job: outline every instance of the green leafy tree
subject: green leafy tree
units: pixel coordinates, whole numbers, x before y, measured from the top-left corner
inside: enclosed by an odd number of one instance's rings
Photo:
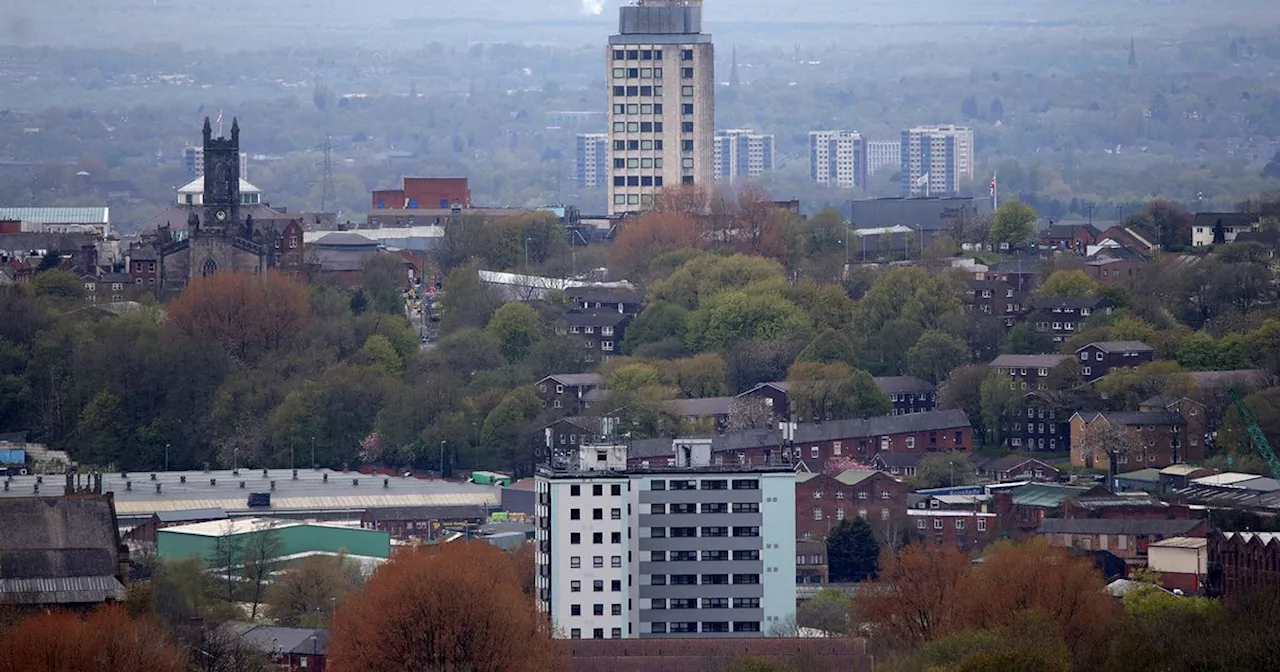
[[[533,430],[532,424],[541,410],[541,404],[530,386],[522,386],[508,393],[502,400],[486,417],[482,429],[482,445],[492,462],[519,474],[531,473],[534,461]]]
[[[940,383],[956,368],[967,363],[970,358],[970,352],[965,342],[941,331],[932,330],[925,332],[907,352],[908,369],[911,374],[936,385]]]
[[[1019,412],[1021,395],[1011,387],[1010,377],[991,370],[981,387],[981,400],[983,423],[986,430],[985,434],[987,445],[994,446],[1002,445],[1007,437],[1006,420]]]
[[[726,290],[742,288],[757,282],[784,278],[784,273],[780,264],[768,259],[741,254],[728,256],[704,254],[685,263],[664,280],[654,283],[649,293],[649,301],[666,301],[690,310],[698,309],[708,298]]]
[[[508,362],[517,363],[523,359],[535,342],[541,338],[543,326],[540,318],[536,311],[525,303],[510,302],[503,305],[495,312],[486,329],[497,342],[500,350]]]
[[[1089,277],[1083,270],[1059,270],[1052,273],[1037,290],[1038,295],[1046,297],[1079,298],[1087,298],[1096,296],[1101,285]]]
[[[660,301],[649,303],[627,328],[625,338],[621,346],[623,353],[632,354],[639,348],[647,344],[657,343],[669,339],[680,341],[684,339],[689,311],[673,303]]]
[[[852,366],[857,366],[857,358],[851,344],[845,335],[833,329],[827,329],[820,332],[809,343],[797,358],[797,362],[836,363],[843,363]]]
[[[644,362],[628,362],[615,369],[608,375],[609,389],[619,391],[634,391],[649,387],[660,386],[663,377],[655,366]]]
[[[874,530],[865,519],[858,517],[842,521],[827,535],[827,552],[830,580],[834,582],[855,582],[875,578],[878,566],[879,549]]]
[[[37,296],[50,297],[64,299],[81,299],[84,294],[84,282],[71,271],[59,269],[55,267],[36,274],[31,281],[32,288]]]
[[[794,304],[773,291],[755,291],[751,286],[740,290],[723,291],[707,299],[690,316],[685,339],[686,347],[695,352],[723,349],[744,340],[773,340],[799,332],[808,332],[811,327],[810,319]]]
[[[391,254],[375,254],[366,259],[361,275],[361,287],[375,310],[396,315],[404,310],[403,292],[407,283],[407,277],[403,260]]]
[[[938,404],[940,409],[956,409],[964,411],[969,419],[975,433],[986,443],[986,425],[984,419],[982,404],[982,386],[991,371],[984,364],[973,364],[960,367],[952,371],[938,391]]]
[[[918,488],[951,487],[966,485],[972,483],[975,479],[973,464],[966,456],[958,453],[932,453],[923,457],[917,467],[913,481]]]
[[[820,420],[829,420],[886,415],[892,411],[892,404],[887,395],[879,389],[870,375],[865,371],[852,368],[845,364],[823,364],[808,362],[798,362],[789,370],[787,379],[790,384],[789,405],[793,417]]]
[[[797,623],[800,627],[811,628],[834,634],[846,634],[849,628],[850,598],[840,590],[825,588],[798,606],[796,614]]]
[[[403,372],[404,364],[391,342],[387,337],[381,334],[373,334],[367,339],[359,354],[361,359],[366,363],[392,376],[398,376]]]
[[[684,398],[697,398],[721,396],[727,393],[727,364],[721,356],[711,353],[702,353],[692,357],[666,361],[661,364],[661,371],[666,378]]]
[[[989,236],[991,242],[997,245],[1006,245],[1014,247],[1028,240],[1034,234],[1034,225],[1038,216],[1035,210],[1028,205],[1016,200],[1010,200],[1000,205],[995,214],[994,221]]]
[[[469,327],[484,327],[502,303],[493,290],[482,284],[478,276],[479,267],[476,263],[466,266],[460,267],[451,272],[446,279],[443,287],[441,329],[446,333]]]

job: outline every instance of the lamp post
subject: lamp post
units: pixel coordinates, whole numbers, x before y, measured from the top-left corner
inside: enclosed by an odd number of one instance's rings
[[[526,237],[524,247],[524,270],[527,275],[529,271],[529,245],[532,241],[532,237]]]
[[[164,471],[167,472],[169,471],[169,452],[171,444],[166,442],[165,446],[164,467]]]
[[[445,473],[444,464],[444,453],[446,445],[446,441],[442,440],[440,443],[440,451],[439,466],[441,478],[443,478]]]
[[[315,450],[315,438],[313,434],[310,439],[311,445],[311,459],[313,471],[316,467]]]

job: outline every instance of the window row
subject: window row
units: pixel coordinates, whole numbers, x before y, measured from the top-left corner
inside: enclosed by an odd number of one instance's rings
[[[664,128],[663,122],[628,122],[614,121],[612,128],[614,132],[651,132],[662,133]]]
[[[618,616],[622,614],[622,605],[619,603],[610,604],[610,615]],[[605,605],[601,603],[597,603],[593,605],[592,614],[596,616],[603,616]],[[582,616],[581,604],[570,604],[570,616]]]
[[[660,103],[643,103],[639,104],[635,103],[614,103],[613,108],[614,114],[622,115],[629,114],[633,115],[638,114],[646,115],[653,114],[659,115],[663,114],[663,105]]]
[[[593,628],[593,639],[604,639],[604,628]],[[611,629],[610,638],[622,638],[622,628],[615,627]],[[581,639],[581,628],[573,628],[570,632],[570,639]]]
[[[660,49],[632,49],[628,50],[616,49],[613,52],[613,60],[661,60],[664,52]]]
[[[670,481],[658,480],[650,481],[650,490],[693,490],[697,489],[708,490],[725,490],[729,484],[735,490],[759,490],[759,479],[733,479],[730,483],[723,479],[710,479],[699,481],[691,479],[679,479]]]
[[[663,150],[663,140],[659,139],[651,140],[614,140],[613,151],[655,150]]]
[[[657,168],[659,169],[663,167],[663,160],[660,156],[656,158],[615,158],[613,161],[613,168],[618,169],[629,168],[633,169],[638,168],[642,169]]]
[[[612,580],[610,583],[610,592],[618,593],[622,591],[621,580]],[[570,586],[570,591],[576,593],[581,592],[582,586],[582,582],[578,580],[572,580]],[[601,580],[593,580],[593,592],[604,592],[604,582]]]
[[[592,520],[604,520],[603,512],[605,510],[601,508],[592,508]],[[581,513],[582,509],[576,508],[570,508],[570,520],[581,520]],[[610,519],[615,520],[620,520],[621,516],[621,508],[612,508],[610,511]]]
[[[582,561],[581,556],[570,556],[570,568],[579,570],[582,566]],[[604,568],[604,556],[593,556],[592,563],[593,568]],[[610,566],[613,568],[622,568],[622,560],[621,556],[612,556],[610,559]]]
[[[610,496],[618,496],[622,495],[621,484],[609,484]],[[604,484],[594,484],[591,486],[592,492],[592,496],[603,496],[604,488]],[[581,496],[581,485],[570,485],[570,496]],[[612,327],[603,327],[601,332],[607,335],[612,333]],[[563,386],[557,384],[557,392],[563,392]],[[586,333],[591,333],[591,327],[586,327]],[[608,333],[604,332],[608,329]]]
[[[570,535],[570,544],[575,545],[581,544],[581,533],[573,531]],[[612,532],[610,538],[610,543],[619,545],[622,541],[621,536],[621,532]],[[592,534],[592,544],[603,544],[603,532],[596,532]]]
[[[721,502],[717,503],[702,503],[700,513],[722,514],[731,511],[735,513],[759,513],[759,503],[755,502],[733,503],[731,507],[726,503]],[[699,512],[694,503],[672,504],[652,503],[650,507],[650,514],[690,514]]]
[[[729,632],[730,624],[726,622],[702,622],[700,631],[698,622],[681,622],[659,623],[651,623],[651,632],[656,634],[675,633],[691,633],[702,632],[706,633],[717,632]],[[760,622],[732,622],[732,632],[760,632]]]
[[[569,328],[569,332],[576,334],[580,333],[587,334],[594,334],[594,327],[589,325],[580,327],[575,325]],[[612,336],[614,333],[614,328],[611,326],[602,326],[600,329],[600,334],[604,336]],[[616,484],[614,488],[618,487]]]
[[[663,176],[613,176],[613,186],[617,187],[630,186],[654,186],[659,187],[663,186]]]
[[[729,537],[730,528],[722,526],[708,526],[701,528],[701,535],[698,534],[700,528],[694,527],[653,527],[650,531],[650,537],[655,538],[693,538],[697,537],[710,538]],[[732,528],[732,537],[760,537],[759,527],[753,526],[736,526]]]
[[[612,78],[616,80],[623,79],[662,79],[663,71],[662,67],[650,68],[630,68],[616,67],[612,69]]]
[[[650,562],[661,562],[698,561],[700,556],[702,561],[728,561],[731,556],[734,561],[758,561],[760,557],[758,548],[748,550],[734,550],[730,556],[730,551],[724,550],[703,550],[699,552],[694,550],[650,551]]]
[[[653,194],[615,194],[613,198],[614,205],[642,205],[646,207],[651,206],[653,202]]]
[[[932,527],[936,530],[941,530],[945,528],[945,519],[941,518],[934,518]],[[978,518],[976,522],[976,529],[979,531],[987,531],[987,522],[986,518]],[[954,521],[954,526],[956,530],[964,530],[966,527],[966,519],[959,518]],[[917,529],[924,530],[929,526],[924,518],[917,520]]]
[[[731,602],[729,598],[701,598],[701,609],[719,609],[732,607],[736,609],[747,608],[760,608],[760,598],[732,598]],[[670,609],[699,609],[699,598],[674,598],[669,600],[662,598],[653,598],[651,602],[650,608],[659,610]]]
[[[666,575],[656,574],[650,576],[650,585],[731,585],[754,585],[760,583],[760,576],[756,574],[704,574],[700,575],[694,574],[678,574]]]

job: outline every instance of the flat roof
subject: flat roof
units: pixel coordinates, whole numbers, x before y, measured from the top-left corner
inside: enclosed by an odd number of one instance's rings
[[[201,536],[217,537],[252,533],[267,530],[299,526],[305,524],[301,522],[268,518],[240,518],[236,519],[217,520],[163,528],[157,533],[174,533]]]
[[[1157,542],[1151,543],[1150,547],[1177,548],[1184,548],[1191,549],[1207,547],[1207,538],[1183,537],[1171,537]]]

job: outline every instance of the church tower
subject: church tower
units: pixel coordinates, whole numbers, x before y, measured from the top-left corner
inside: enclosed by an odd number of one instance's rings
[[[220,136],[216,138],[212,137],[212,127],[207,116],[203,128],[204,189],[201,228],[209,232],[217,232],[222,235],[237,235],[240,225],[239,213],[240,199],[240,160],[238,119],[233,118],[230,139]]]

